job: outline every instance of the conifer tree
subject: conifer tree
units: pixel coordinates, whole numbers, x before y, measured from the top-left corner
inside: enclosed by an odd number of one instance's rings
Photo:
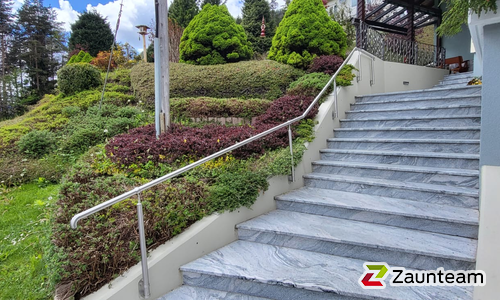
[[[9,104],[9,99],[7,91],[8,82],[7,77],[9,71],[8,54],[8,50],[10,42],[10,37],[12,36],[13,24],[13,15],[11,11],[13,3],[12,0],[1,0],[0,3],[0,62],[1,68],[0,79],[1,83],[0,100],[0,119],[4,118],[9,114],[8,110]]]
[[[72,32],[69,41],[69,51],[73,50],[78,45],[85,47],[91,56],[96,57],[99,52],[104,51],[110,51],[113,42],[114,36],[109,24],[104,17],[103,17],[96,11],[86,11],[79,15],[79,16],[75,23],[70,25]]]
[[[173,0],[168,12],[169,18],[170,18],[176,21],[176,23],[185,28],[187,27],[189,23],[199,11],[196,0]]]
[[[279,25],[274,36],[268,58],[297,67],[303,68],[307,68],[315,56],[332,54],[344,56],[347,46],[345,33],[340,25],[329,17],[325,9],[321,0],[293,0],[290,4],[283,19]]]
[[[270,24],[270,8],[269,3],[265,0],[245,0],[243,4],[242,13],[243,16],[241,24],[245,30],[252,45],[254,52],[263,53],[269,50],[274,32],[274,28]],[[266,26],[265,30],[266,36],[261,38],[261,27],[263,17],[267,25]]]

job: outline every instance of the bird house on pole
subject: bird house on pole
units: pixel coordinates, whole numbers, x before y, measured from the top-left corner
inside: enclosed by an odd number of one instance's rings
[[[148,33],[149,27],[145,25],[139,25],[135,27],[139,29],[139,34],[142,35],[143,39],[143,51],[144,61],[147,62],[147,54],[146,41],[146,37],[145,37]]]

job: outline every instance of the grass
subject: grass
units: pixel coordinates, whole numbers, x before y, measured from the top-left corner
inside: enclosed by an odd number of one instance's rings
[[[51,226],[49,210],[54,206],[59,188],[58,184],[39,187],[38,183],[32,183],[8,190],[4,189],[0,196],[0,299],[48,299],[53,298],[54,285],[50,262],[54,259],[51,255],[52,246],[51,241]]]

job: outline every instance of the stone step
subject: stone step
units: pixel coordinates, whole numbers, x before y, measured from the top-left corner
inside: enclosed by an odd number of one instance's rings
[[[393,180],[370,178],[364,178],[342,175],[337,175],[317,173],[311,173],[304,176],[304,185],[308,187],[327,189],[373,195],[394,198],[399,198],[437,204],[455,206],[476,209],[478,208],[478,202],[479,194],[477,189],[469,188],[438,185],[424,183],[408,182],[404,182]]]
[[[410,300],[423,299],[433,300],[450,299],[472,299],[473,287],[446,287],[442,286],[422,287],[393,287],[388,284],[385,289],[363,290],[357,282],[364,271],[363,266],[364,261],[360,260],[271,245],[241,241],[236,241],[182,267],[184,283],[195,286],[202,286],[208,288],[282,300],[306,300],[313,299],[317,300],[378,299]]]
[[[434,152],[479,154],[479,140],[453,140],[417,139],[378,139],[356,138],[332,138],[327,140],[328,147],[332,149],[370,150],[375,150],[382,151],[387,150],[391,151]]]
[[[442,267],[446,270],[465,270],[474,269],[477,240],[384,225],[330,217],[282,210],[277,210],[237,225],[239,239],[247,241],[298,249],[370,261],[379,261],[394,265],[415,269],[430,270]]]
[[[443,80],[453,80],[470,77],[474,77],[473,72],[474,71],[469,71],[471,72],[465,72],[459,73],[449,74],[445,76],[444,76]]]
[[[356,99],[360,99],[362,101],[384,101],[392,99],[396,99],[400,100],[405,99],[426,98],[429,97],[433,98],[438,97],[461,96],[470,95],[481,95],[481,86],[465,86],[461,87],[447,88],[449,87],[426,89],[422,90],[404,91],[388,93],[374,94],[356,97]]]
[[[327,161],[323,160],[313,162],[313,172],[318,173],[364,177],[368,177],[381,179],[398,180],[405,182],[411,182],[424,183],[449,186],[458,186],[478,189],[479,171],[475,170],[452,169],[442,168],[384,164],[359,162],[339,161]]]
[[[340,120],[341,128],[361,128],[365,127],[372,128],[407,127],[462,127],[481,126],[481,119],[480,115],[475,115],[473,116],[454,116],[432,117],[406,117],[380,118],[366,119],[362,120],[354,119],[344,119]]]
[[[455,87],[460,87],[467,86],[467,83],[473,79],[473,77],[466,77],[468,78],[449,80],[441,81],[441,82],[433,87],[437,88],[441,88],[448,87],[446,88]]]
[[[447,107],[451,105],[481,105],[481,99],[480,95],[475,95],[473,96],[462,96],[434,98],[416,99],[396,99],[381,101],[367,101],[367,100],[356,102],[355,104],[351,104],[352,111],[362,110],[379,109],[396,109],[400,108],[402,109],[426,107],[432,106],[437,108],[442,107]]]
[[[340,128],[334,129],[334,137],[339,138],[387,138],[420,139],[480,139],[480,127],[444,127],[440,128],[430,127],[414,127],[408,128],[404,127],[396,128]]]
[[[203,300],[201,299],[210,300],[208,299],[215,300],[217,299],[222,300],[265,300],[270,298],[255,297],[238,293],[233,293],[225,291],[216,290],[199,287],[187,286],[184,285],[165,295],[156,300],[191,300],[196,299]]]
[[[450,153],[428,152],[391,151],[365,150],[335,149],[324,149],[319,151],[322,160],[344,161],[391,164],[416,166],[439,167],[458,169],[466,169],[479,170],[479,155],[475,154]]]
[[[319,215],[374,223],[438,233],[477,239],[478,231],[479,214],[478,210],[444,205],[434,204],[417,201],[332,190],[305,187],[275,197],[278,209]]]
[[[481,115],[481,105],[450,105],[447,107],[426,107],[403,109],[358,110],[359,111],[347,111],[345,116],[349,119],[357,119],[357,120],[378,118],[415,117],[433,117],[454,116],[461,115],[465,116],[476,115]]]

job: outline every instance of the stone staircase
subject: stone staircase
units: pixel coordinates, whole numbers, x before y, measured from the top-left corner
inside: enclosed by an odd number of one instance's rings
[[[475,268],[478,227],[478,199],[480,112],[480,86],[468,87],[464,85],[473,76],[468,73],[448,76],[433,89],[417,91],[380,94],[358,97],[340,128],[334,130],[334,138],[328,140],[328,149],[321,150],[321,160],[313,163],[313,173],[304,176],[305,187],[276,197],[277,210],[237,225],[239,240],[181,267],[185,285],[166,295],[160,299],[444,299],[472,299],[473,287],[391,287],[379,290],[363,290],[357,282],[363,273],[363,262],[386,262],[390,265],[411,269],[432,270],[442,267],[446,270],[467,270]]]

